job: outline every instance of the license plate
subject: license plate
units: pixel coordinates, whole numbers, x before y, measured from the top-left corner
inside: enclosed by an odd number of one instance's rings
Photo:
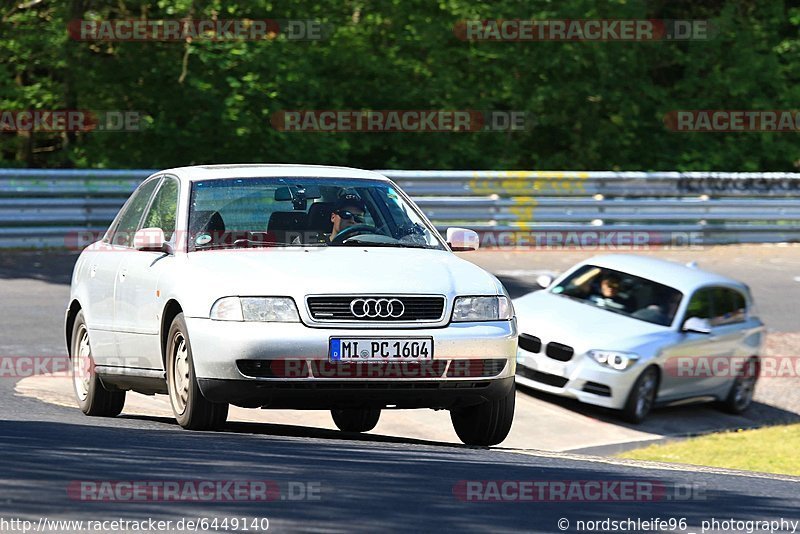
[[[550,374],[567,378],[567,370],[565,364],[560,362],[556,362],[547,358],[539,358],[536,362],[536,366],[539,371]]]
[[[433,359],[433,342],[431,338],[330,338],[329,357],[330,361],[424,361]]]

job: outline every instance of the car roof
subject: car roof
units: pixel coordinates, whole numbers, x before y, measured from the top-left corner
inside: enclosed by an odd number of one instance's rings
[[[690,267],[684,264],[642,255],[626,254],[609,254],[591,257],[577,265],[592,265],[611,269],[634,275],[672,287],[679,290],[685,294],[690,293],[702,286],[711,285],[734,286],[746,290],[747,286],[743,283],[727,277],[695,267]]]
[[[237,178],[278,177],[304,177],[327,178],[340,178],[388,181],[387,177],[375,172],[347,167],[312,165],[286,164],[224,164],[220,165],[202,165],[173,168],[160,171],[153,175],[172,174],[183,180],[196,181]]]

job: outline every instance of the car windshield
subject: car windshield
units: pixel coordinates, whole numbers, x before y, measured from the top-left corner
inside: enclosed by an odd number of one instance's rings
[[[658,325],[667,326],[671,325],[683,296],[680,291],[662,284],[623,272],[595,266],[588,265],[580,268],[549,290],[551,293],[573,299],[592,306]]]
[[[195,181],[192,186],[189,215],[188,251],[224,248],[337,246],[346,245],[445,249],[440,237],[423,219],[416,208],[390,183],[378,180],[292,177],[280,178],[242,178]]]

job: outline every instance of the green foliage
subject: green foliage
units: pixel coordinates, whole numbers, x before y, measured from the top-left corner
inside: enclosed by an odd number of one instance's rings
[[[795,133],[675,133],[663,125],[666,112],[684,109],[793,109],[798,101],[800,10],[784,2],[573,0],[467,2],[462,0],[254,0],[246,2],[199,1],[73,0],[62,2],[5,2],[0,17],[0,110],[49,109],[129,110],[148,113],[143,131],[132,133],[0,133],[0,166],[155,168],[213,162],[301,162],[377,168],[466,169],[794,170],[800,157]],[[720,34],[706,42],[468,42],[457,39],[453,25],[465,19],[619,18],[714,19]],[[317,41],[290,41],[283,36],[267,41],[209,42],[85,42],[68,38],[67,22],[77,19],[144,19],[194,18],[317,19],[331,27],[330,37]],[[516,110],[534,118],[525,132],[363,133],[280,132],[269,121],[277,111],[302,109],[391,110]]]

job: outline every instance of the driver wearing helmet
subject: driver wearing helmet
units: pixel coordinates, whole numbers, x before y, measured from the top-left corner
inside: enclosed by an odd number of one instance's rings
[[[329,238],[332,242],[338,234],[344,230],[352,226],[365,223],[365,218],[366,206],[359,196],[354,194],[347,194],[339,198],[331,214],[331,220],[333,227]]]

